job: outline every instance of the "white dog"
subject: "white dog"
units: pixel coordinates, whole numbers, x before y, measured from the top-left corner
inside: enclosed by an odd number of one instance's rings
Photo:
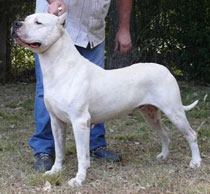
[[[168,156],[169,150],[169,139],[166,128],[161,122],[161,118],[160,111],[162,111],[170,120],[183,134],[187,140],[190,146],[192,154],[192,159],[190,163],[190,167],[199,167],[201,162],[196,133],[190,126],[185,114],[185,110],[189,110],[197,104],[197,101],[188,106],[183,106],[181,100],[179,88],[177,82],[168,69],[161,65],[153,63],[139,63],[125,68],[114,70],[105,70],[90,62],[79,54],[64,26],[66,15],[58,16],[47,14],[34,14],[29,16],[22,22],[15,22],[13,26],[13,35],[18,43],[39,54],[43,78],[45,103],[50,115],[53,134],[54,136],[56,157],[55,162],[51,170],[46,172],[46,174],[53,174],[61,170],[65,151],[65,132],[66,124],[72,123],[76,143],[78,163],[78,171],[75,178],[72,178],[68,183],[72,186],[77,186],[82,184],[86,177],[87,168],[90,166],[89,143],[90,125],[118,117],[123,114],[129,113],[139,108],[146,121],[156,130],[157,130],[162,142],[162,152],[156,157],[163,160]]]

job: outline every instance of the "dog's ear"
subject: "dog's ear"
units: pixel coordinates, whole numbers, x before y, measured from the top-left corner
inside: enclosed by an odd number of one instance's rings
[[[58,16],[58,24],[63,25],[61,26],[65,26],[67,14],[66,12],[60,16]]]

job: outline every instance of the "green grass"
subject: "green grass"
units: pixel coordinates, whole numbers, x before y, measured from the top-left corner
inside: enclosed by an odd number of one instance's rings
[[[33,107],[35,84],[12,84],[0,86],[0,91],[5,91],[0,93],[0,194],[21,193],[21,194],[36,193],[66,193],[96,194],[100,193],[117,194],[179,194],[210,194],[210,96],[210,87],[196,86],[181,82],[180,85],[184,105],[191,104],[194,100],[199,99],[198,105],[192,110],[187,112],[187,116],[192,126],[198,133],[198,141],[203,161],[201,169],[191,169],[188,167],[191,157],[190,149],[186,141],[180,133],[163,114],[162,121],[168,126],[171,139],[169,159],[162,161],[156,160],[156,155],[160,152],[161,144],[156,132],[150,129],[144,121],[139,111],[135,112],[133,116],[127,116],[107,122],[106,127],[107,135],[106,133],[108,147],[112,150],[120,154],[122,158],[122,162],[116,164],[95,160],[91,160],[91,166],[88,171],[87,179],[83,187],[77,188],[69,188],[67,182],[71,177],[75,176],[77,169],[76,149],[73,135],[71,127],[68,129],[66,157],[63,171],[55,176],[43,176],[42,173],[35,173],[33,169],[34,159],[32,149],[29,147],[28,142],[34,131]]]

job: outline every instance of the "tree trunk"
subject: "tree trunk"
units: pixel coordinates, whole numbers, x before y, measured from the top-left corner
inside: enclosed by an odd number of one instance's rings
[[[6,79],[6,71],[7,59],[6,55],[7,57],[7,51],[6,53],[7,49],[7,17],[6,13],[5,13],[1,15],[0,20],[0,30],[1,28],[0,33],[0,81],[1,83],[5,83]]]

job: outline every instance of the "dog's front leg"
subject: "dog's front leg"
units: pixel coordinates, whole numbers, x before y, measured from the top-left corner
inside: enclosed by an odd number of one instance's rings
[[[66,133],[66,124],[60,120],[55,116],[52,114],[50,114],[51,121],[51,125],[54,139],[55,147],[55,161],[54,165],[53,165],[51,170],[48,171],[44,174],[50,174],[48,175],[54,174],[61,170],[62,168],[63,161],[65,156],[65,151]]]
[[[90,165],[90,157],[89,148],[90,128],[90,118],[85,116],[85,118],[83,115],[83,118],[77,118],[76,120],[72,121],[72,123],[74,134],[76,145],[77,152],[78,166],[78,171],[75,178],[72,178],[68,183],[69,185],[73,187],[76,186],[81,186],[82,184],[85,180],[86,176],[86,172],[88,168]]]

